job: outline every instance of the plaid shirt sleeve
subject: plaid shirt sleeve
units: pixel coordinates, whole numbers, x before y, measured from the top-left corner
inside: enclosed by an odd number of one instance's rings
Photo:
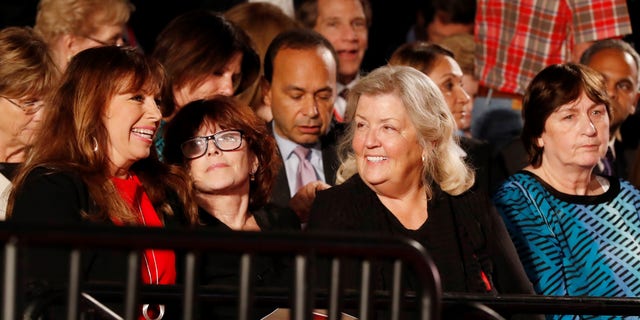
[[[550,64],[567,62],[571,56],[574,44],[578,43],[619,36],[631,33],[630,22],[625,0],[565,0],[561,1],[525,0],[516,1],[508,0],[478,0],[478,10],[476,15],[477,71],[481,84],[504,92],[523,94],[527,85],[538,72]]]

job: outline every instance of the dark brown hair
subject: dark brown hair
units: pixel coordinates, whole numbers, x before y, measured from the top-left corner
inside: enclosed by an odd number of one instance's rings
[[[185,13],[173,19],[158,35],[152,56],[159,60],[165,67],[169,76],[171,84],[170,88],[197,85],[212,73],[220,71],[236,53],[242,53],[241,78],[237,86],[235,94],[242,92],[253,83],[259,74],[260,64],[260,59],[253,47],[251,40],[245,32],[220,14],[211,11],[197,10]],[[165,100],[170,97],[167,93]],[[173,101],[170,102],[173,109]]]
[[[611,117],[610,106],[610,101],[606,91],[605,80],[601,74],[586,66],[573,63],[567,63],[548,66],[537,74],[528,86],[523,99],[523,111],[524,125],[521,136],[522,141],[529,156],[529,163],[535,167],[541,166],[543,148],[537,145],[537,140],[544,131],[546,121],[552,113],[562,106],[574,101],[584,92],[593,102],[605,105],[607,112]]]
[[[200,100],[189,103],[179,110],[168,124],[164,138],[165,144],[163,155],[166,162],[187,167],[190,160],[185,159],[181,151],[181,144],[187,140],[193,138],[201,127],[209,123],[218,125],[222,129],[231,129],[243,131],[243,140],[247,142],[248,148],[258,159],[258,168],[250,185],[249,198],[249,209],[254,210],[262,207],[268,202],[275,179],[280,166],[280,158],[277,153],[277,148],[275,140],[269,132],[265,123],[249,107],[230,97],[217,96],[209,100]]]
[[[119,221],[125,224],[138,224],[138,217],[119,195],[110,179],[109,158],[104,150],[108,150],[108,132],[103,122],[104,114],[113,97],[121,92],[142,92],[158,96],[167,82],[163,67],[157,61],[148,58],[131,48],[119,48],[112,45],[87,49],[73,57],[51,100],[51,105],[45,115],[40,137],[37,138],[23,168],[15,179],[14,193],[19,191],[27,176],[34,168],[45,167],[57,171],[66,171],[75,173],[85,182],[91,198],[95,203],[95,211],[82,213],[84,219],[94,221]],[[158,213],[161,217],[175,214],[166,202],[168,192],[174,192],[183,203],[187,221],[194,223],[197,218],[197,208],[191,201],[188,176],[183,175],[181,170],[168,167],[158,161],[153,146],[150,156],[137,162],[131,167],[131,171],[138,175],[154,207],[160,208]],[[13,195],[10,200],[8,212],[11,211]]]

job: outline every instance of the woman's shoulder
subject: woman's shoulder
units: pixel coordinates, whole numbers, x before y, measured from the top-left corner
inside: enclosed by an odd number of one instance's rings
[[[351,199],[366,196],[366,191],[370,190],[368,186],[364,182],[358,174],[355,174],[341,184],[332,187],[321,191],[317,191],[317,197],[323,198],[325,197],[333,199],[339,199],[346,198]]]
[[[72,187],[86,189],[86,185],[81,177],[78,173],[66,168],[60,168],[49,166],[38,166],[29,171],[26,176],[24,182],[25,185],[30,185],[35,184],[52,187]]]

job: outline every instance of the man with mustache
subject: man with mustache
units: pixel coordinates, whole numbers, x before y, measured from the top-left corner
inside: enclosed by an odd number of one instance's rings
[[[338,164],[335,146],[336,129],[330,130],[333,105],[336,94],[337,69],[338,61],[335,51],[329,42],[321,35],[314,31],[306,29],[297,29],[280,34],[274,39],[267,50],[265,58],[263,89],[265,104],[271,108],[274,120],[269,124],[275,137],[284,166],[278,174],[271,198],[272,203],[281,206],[288,206],[296,212],[302,222],[306,222],[316,191],[328,188],[334,183]]]

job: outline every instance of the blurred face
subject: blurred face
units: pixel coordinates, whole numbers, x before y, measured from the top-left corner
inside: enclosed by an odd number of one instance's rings
[[[453,115],[459,130],[469,130],[471,123],[471,112],[472,106],[470,97],[464,89],[463,78],[464,76],[457,62],[453,58],[446,56],[439,56],[436,61],[432,70],[428,75],[438,86],[443,95],[448,106]]]
[[[434,17],[432,22],[427,26],[426,30],[428,41],[434,43],[438,43],[447,37],[452,35],[464,33],[473,34],[474,24],[449,23],[445,23],[442,18],[440,14],[436,14]]]
[[[344,84],[347,84],[355,78],[359,71],[366,50],[368,45],[368,35],[367,22],[361,2],[358,0],[318,0],[318,16],[314,30],[321,34],[330,41],[338,55],[339,63],[339,81]]]
[[[35,134],[40,128],[43,111],[43,103],[41,99],[36,97],[23,97],[14,99],[10,97],[0,96],[0,136],[0,146],[7,149],[0,151],[4,156],[0,158],[0,162],[23,162],[22,156],[17,159],[11,158],[13,152],[23,149],[28,146],[31,145]]]
[[[174,87],[173,90],[176,106],[181,107],[190,102],[203,99],[210,98],[216,95],[231,96],[234,94],[235,90],[239,84],[241,75],[242,54],[238,52],[232,56],[232,57],[222,69],[214,72],[207,76],[204,81],[198,84],[188,84],[182,87]]]
[[[257,170],[258,160],[249,149],[244,137],[239,148],[231,151],[222,151],[215,144],[213,140],[208,140],[207,150],[204,155],[189,161],[189,172],[194,182],[194,186],[199,193],[214,194],[249,194],[250,174]],[[219,126],[206,123],[197,131],[196,136],[210,136],[223,131]]]
[[[603,74],[606,80],[608,94],[612,99],[612,112],[611,127],[615,131],[629,115],[634,113],[638,100],[639,95],[638,88],[638,71],[632,56],[617,49],[604,49],[593,55],[588,65],[595,70]]]
[[[546,121],[543,133],[537,142],[539,146],[544,148],[542,156],[542,163],[557,168],[578,167],[590,171],[606,153],[609,136],[609,119],[604,105],[594,103],[583,93],[577,100],[564,105],[552,113]]]
[[[423,147],[419,142],[417,132],[401,100],[395,94],[383,94],[381,95],[362,95],[358,102],[354,120],[356,129],[352,144],[356,156],[358,171],[363,180],[368,185],[378,194],[388,195],[419,187],[421,180]]]
[[[317,143],[320,137],[327,132],[330,124],[336,88],[336,64],[329,50],[325,48],[317,48],[300,50],[285,48],[278,52],[274,60],[272,81],[267,90],[265,97],[265,103],[271,107],[276,133],[285,138],[301,145],[311,145]]]
[[[103,121],[108,133],[109,140],[107,148],[108,157],[117,170],[127,170],[132,164],[141,159],[148,157],[150,153],[150,148],[153,144],[153,139],[161,117],[161,113],[157,104],[154,96],[144,93],[137,92],[133,93],[120,93],[115,95],[109,103],[103,116]]]

